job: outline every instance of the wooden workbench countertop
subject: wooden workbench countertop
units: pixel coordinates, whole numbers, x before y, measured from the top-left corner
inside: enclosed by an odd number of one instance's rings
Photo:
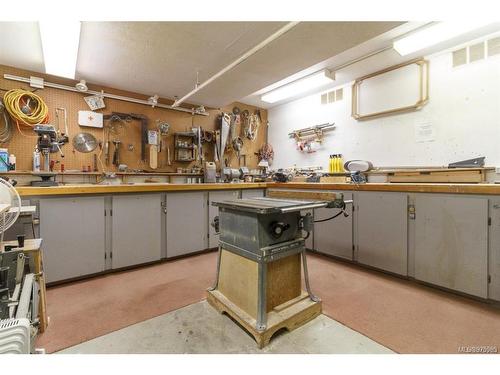
[[[465,183],[463,184],[455,183],[451,184],[447,183],[368,183],[362,184],[340,183],[291,183],[268,183],[266,187],[271,188],[306,189],[329,190],[364,191],[410,192],[419,193],[438,193],[461,194],[472,194],[495,195],[500,195],[500,184],[487,183],[469,184]]]
[[[229,190],[242,189],[275,188],[328,190],[363,191],[411,192],[420,193],[478,194],[489,195],[500,195],[500,184],[453,184],[441,183],[437,184],[431,183],[371,183],[361,184],[339,183],[282,183],[265,182],[261,183],[222,183],[206,184],[202,183],[192,184],[149,183],[137,184],[105,185],[82,184],[78,185],[63,185],[52,187],[41,187],[21,186],[16,188],[21,196],[75,195],[86,194],[97,194],[120,193],[184,191]]]
[[[252,189],[261,188],[266,188],[267,183],[209,183],[187,184],[153,183],[135,183],[133,184],[107,185],[81,184],[76,185],[62,185],[50,187],[42,187],[20,186],[15,188],[21,196],[37,196],[60,195],[102,194],[117,193],[157,192],[180,191],[195,191],[218,190]]]

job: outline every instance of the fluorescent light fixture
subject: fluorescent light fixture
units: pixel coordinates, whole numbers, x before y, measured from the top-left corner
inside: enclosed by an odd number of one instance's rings
[[[393,47],[400,55],[404,56],[453,38],[469,32],[487,24],[484,22],[438,22],[440,23],[435,23],[398,40],[393,43]]]
[[[39,24],[46,73],[58,76],[74,79],[75,75],[80,35],[81,21],[40,21]]]
[[[326,69],[305,77],[285,85],[261,96],[261,100],[268,103],[273,103],[308,91],[315,88],[331,83],[335,78],[334,73]]]

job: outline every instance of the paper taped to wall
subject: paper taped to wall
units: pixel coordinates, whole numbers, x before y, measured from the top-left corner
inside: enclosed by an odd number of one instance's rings
[[[415,121],[415,138],[416,142],[420,143],[425,142],[431,142],[435,140],[435,130],[433,125],[432,122],[428,121],[429,120],[424,121],[420,120],[421,121]]]

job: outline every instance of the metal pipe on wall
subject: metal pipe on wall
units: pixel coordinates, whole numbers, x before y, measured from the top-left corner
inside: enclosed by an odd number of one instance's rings
[[[300,22],[294,21],[288,23],[277,31],[242,55],[237,59],[209,78],[201,84],[196,86],[194,89],[173,103],[172,107],[177,107],[187,99],[227,72],[247,59],[266,46],[270,43],[284,34],[297,25]]]
[[[79,90],[75,87],[49,82],[43,80],[43,86],[45,86],[62,90],[85,94],[103,96],[101,97],[112,99],[134,103],[144,105],[151,106],[150,101],[123,96],[91,90],[89,90],[84,92]],[[159,103],[153,106],[156,107],[187,113],[204,116],[209,116],[208,113],[196,111],[196,109],[191,109],[185,108],[169,105]],[[4,74],[4,78],[10,80],[26,83],[30,84],[32,79],[23,77],[7,74]]]

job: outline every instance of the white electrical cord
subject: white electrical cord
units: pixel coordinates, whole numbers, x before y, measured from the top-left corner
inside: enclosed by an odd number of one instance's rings
[[[5,143],[9,142],[12,137],[13,134],[12,129],[12,124],[10,120],[10,118],[7,112],[2,100],[0,98],[0,119],[4,118],[3,119],[0,124],[0,143]]]

